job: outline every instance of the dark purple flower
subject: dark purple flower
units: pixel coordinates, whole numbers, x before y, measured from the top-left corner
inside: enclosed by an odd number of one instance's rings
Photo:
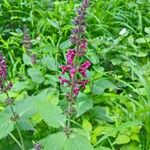
[[[78,94],[80,89],[78,88],[80,87],[75,86],[73,91],[76,97]]]
[[[90,80],[81,80],[83,81],[79,81],[78,84],[81,85],[81,86],[84,90],[86,85],[89,81]]]
[[[85,54],[87,47],[87,41],[84,35],[85,29],[85,22],[86,8],[87,8],[89,4],[89,0],[83,0],[83,1],[82,5],[78,8],[77,12],[77,16],[74,19],[74,28],[70,37],[70,40],[75,47],[75,49],[69,49],[66,55],[67,60],[67,64],[63,66],[59,67],[62,69],[62,74],[67,73],[65,72],[69,73],[70,80],[69,78],[68,80],[61,77],[59,77],[61,84],[68,83],[71,87],[71,92],[69,93],[68,94],[70,98],[71,99],[72,99],[78,95],[80,89],[83,88],[83,90],[88,82],[88,80],[84,79],[80,79],[86,77],[86,71],[90,66],[91,65],[90,61],[86,61],[82,64],[80,64],[79,58]],[[82,77],[77,75],[80,74],[82,75]],[[73,94],[75,95],[72,95]]]
[[[67,63],[71,65],[73,64],[73,61],[76,54],[76,51],[74,49],[70,49],[67,53],[66,55],[67,59]]]
[[[86,69],[88,69],[91,65],[90,61],[85,61],[79,68],[79,72],[81,73],[83,77],[86,77]]]
[[[6,79],[7,71],[7,66],[5,62],[5,60],[2,56],[2,54],[0,54],[0,81],[1,79],[4,80]]]
[[[71,68],[70,71],[70,77],[73,78],[74,78],[75,74],[77,71],[75,68]]]
[[[70,82],[66,79],[61,77],[59,77],[59,79],[62,85],[65,83],[69,83]]]
[[[65,74],[66,72],[66,71],[70,70],[71,66],[67,65],[63,65],[65,66],[60,66],[60,67],[62,70],[62,74]]]
[[[81,66],[81,68],[86,69],[87,69],[91,66],[91,62],[89,61],[85,61]]]

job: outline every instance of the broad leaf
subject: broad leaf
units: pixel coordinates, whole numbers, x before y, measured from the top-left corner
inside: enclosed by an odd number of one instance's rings
[[[34,68],[30,68],[29,70],[28,68],[28,75],[31,77],[32,81],[39,84],[43,82],[44,80],[44,78],[42,74],[38,69]]]
[[[42,139],[41,143],[44,148],[44,150],[81,150],[85,149],[86,150],[94,150],[90,143],[87,139],[87,138],[81,135],[74,135],[74,134],[68,139],[64,133],[55,133],[57,134],[52,134],[47,137],[43,140]]]
[[[42,64],[50,70],[53,71],[57,71],[57,66],[56,62],[54,58],[49,56],[47,56],[42,59]]]
[[[107,114],[104,108],[100,106],[95,106],[92,110],[92,118],[99,121],[114,122],[113,121]]]
[[[26,54],[23,54],[23,60],[24,64],[28,65],[32,65],[32,61],[31,57]]]
[[[11,115],[6,113],[1,112],[0,115],[0,139],[5,137],[9,134],[10,134],[14,127],[15,122],[14,122],[10,119]]]
[[[70,47],[72,44],[70,41],[71,40],[68,40],[64,41],[64,42],[60,44],[60,49],[64,50]]]
[[[52,104],[47,101],[40,101],[36,103],[37,107],[38,110],[41,115],[41,116],[46,123],[50,126],[53,127],[57,127],[55,128],[62,126],[63,126],[63,125],[65,121],[65,115],[62,115],[62,109],[61,111],[60,107],[57,106]]]
[[[52,134],[47,137],[41,142],[43,147],[44,147],[44,150],[64,150],[64,146],[66,141],[66,135],[63,133],[55,133],[57,134]]]
[[[113,83],[106,79],[101,79],[96,81],[95,80],[92,90],[94,94],[103,94],[105,89],[112,89],[113,90],[118,88],[113,84]]]
[[[72,137],[68,139],[65,145],[65,146],[64,150],[85,150],[83,149],[88,150],[94,150],[92,146],[85,136],[79,135],[73,135]]]
[[[88,96],[84,94],[80,94],[78,98],[77,99],[77,117],[81,116],[81,115],[89,110],[93,107],[93,100]]]

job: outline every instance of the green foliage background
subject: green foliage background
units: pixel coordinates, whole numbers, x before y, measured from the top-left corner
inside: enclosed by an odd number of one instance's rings
[[[86,36],[89,42],[86,57],[93,63],[88,75],[90,82],[84,91],[78,97],[76,106],[77,112],[72,121],[74,132],[80,134],[67,141],[64,135],[61,131],[65,121],[65,117],[64,112],[67,105],[64,94],[67,90],[59,85],[58,77],[61,73],[59,67],[60,65],[65,63],[65,54],[67,50],[71,45],[69,38],[70,32],[72,28],[72,20],[75,15],[75,10],[81,1],[75,0],[0,0],[0,50],[6,57],[8,68],[8,80],[11,80],[14,84],[13,88],[9,93],[15,100],[14,110],[20,115],[19,126],[21,128],[27,149],[32,149],[35,142],[45,143],[44,149],[49,150],[56,145],[58,150],[73,150],[75,142],[81,147],[74,150],[80,150],[87,149],[104,150],[148,150],[150,146],[150,56],[150,0],[91,0],[90,8],[88,9],[87,22],[87,29]],[[12,134],[17,137],[15,125],[10,119],[10,109],[4,106],[5,95],[1,94],[0,99],[0,149],[7,150],[19,149],[12,139]],[[36,56],[36,63],[33,65],[33,56]],[[27,36],[27,43],[24,42]],[[66,143],[64,148],[63,142]]]

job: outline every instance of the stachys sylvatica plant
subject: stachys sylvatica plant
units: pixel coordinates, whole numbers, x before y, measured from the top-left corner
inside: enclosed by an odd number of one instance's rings
[[[77,16],[73,19],[74,28],[70,36],[70,40],[72,43],[72,47],[67,51],[66,56],[66,64],[60,66],[61,71],[61,75],[58,77],[60,82],[61,87],[67,87],[67,92],[65,93],[67,101],[67,107],[62,109],[65,111],[63,112],[61,108],[57,102],[52,102],[47,98],[52,97],[49,93],[52,92],[51,89],[44,89],[40,91],[37,95],[28,95],[22,99],[17,101],[13,98],[9,95],[9,91],[12,87],[12,83],[7,81],[7,66],[4,58],[0,54],[0,87],[1,93],[5,95],[6,99],[4,102],[6,107],[4,109],[0,114],[0,140],[5,137],[9,135],[20,148],[22,150],[34,149],[35,150],[85,150],[94,150],[89,140],[82,129],[74,127],[73,123],[80,125],[74,121],[73,117],[76,113],[76,100],[79,95],[79,92],[82,92],[89,80],[87,80],[87,70],[91,65],[90,61],[83,59],[85,54],[87,50],[87,40],[84,34],[86,29],[85,23],[86,11],[89,5],[89,0],[83,0],[82,4],[77,10]],[[38,123],[44,125],[47,131],[45,131],[45,128],[42,128],[42,139],[38,138],[31,140],[33,141],[26,142],[27,137],[23,134],[27,130],[30,134],[34,135],[38,134]],[[39,80],[41,76],[37,70],[34,65],[30,66],[27,71],[29,76],[33,79]],[[25,57],[26,61],[30,61],[29,57]],[[38,117],[37,121],[34,119]],[[41,81],[37,83],[41,84]],[[12,131],[15,129],[14,133]],[[48,59],[48,57],[45,58]]]
[[[11,82],[7,82],[7,66],[5,60],[5,59],[0,52],[0,92],[5,94],[6,96],[5,105],[9,107],[10,109],[11,114],[9,119],[9,117],[6,117],[8,119],[6,120],[5,119],[4,117],[4,121],[6,121],[6,122],[5,126],[4,124],[3,127],[4,125],[3,131],[0,131],[1,132],[1,136],[0,137],[6,136],[4,135],[7,134],[7,130],[11,130],[11,127],[14,127],[12,126],[7,126],[7,121],[10,121],[12,125],[15,124],[17,132],[18,132],[18,135],[20,139],[20,141],[12,134],[10,132],[10,135],[15,141],[22,150],[25,150],[24,142],[23,139],[20,129],[19,129],[17,121],[19,120],[19,115],[15,112],[14,108],[13,104],[14,106],[14,99],[11,97],[10,97],[8,92],[12,87],[13,86]],[[1,117],[3,117],[2,115]]]
[[[92,146],[87,138],[83,133],[76,132],[72,126],[72,122],[73,118],[72,118],[76,111],[75,108],[76,100],[80,91],[84,89],[86,85],[89,81],[86,79],[87,75],[86,71],[91,65],[90,61],[86,60],[82,61],[85,54],[87,50],[87,39],[86,39],[84,34],[86,29],[85,24],[86,9],[88,8],[89,4],[89,0],[83,0],[82,5],[78,8],[77,12],[77,16],[76,16],[73,21],[74,27],[70,36],[70,40],[72,43],[72,47],[67,51],[66,56],[66,64],[60,66],[62,72],[59,78],[60,83],[63,88],[67,88],[68,89],[66,93],[65,92],[68,106],[67,104],[67,109],[65,112],[66,116],[66,120],[64,125],[63,128],[64,128],[62,132],[60,132],[53,134],[49,135],[43,142],[42,140],[42,147],[43,145],[45,150],[83,150],[93,150]],[[39,148],[39,144],[37,147]]]
[[[75,131],[72,125],[73,116],[76,112],[75,108],[76,100],[80,91],[81,90],[85,89],[86,84],[89,82],[86,78],[87,76],[86,70],[91,66],[91,64],[89,60],[82,61],[85,54],[87,50],[87,39],[86,39],[84,34],[86,29],[85,24],[86,9],[88,8],[89,4],[89,0],[83,0],[82,5],[78,8],[77,12],[77,16],[76,16],[73,21],[74,27],[70,36],[70,40],[72,43],[73,47],[72,47],[67,51],[66,56],[66,64],[60,66],[61,70],[62,71],[60,77],[59,75],[59,80],[62,87],[68,89],[66,93],[65,93],[67,101],[67,109],[65,112],[66,116],[66,120],[64,124],[63,125],[63,130],[60,130],[60,132],[53,134],[52,134],[47,137],[41,142],[37,144],[35,149],[39,150],[40,148],[44,147],[45,150],[93,150],[93,148],[89,141],[82,131],[79,128],[78,132]]]
[[[68,86],[70,87],[70,91],[71,92],[67,93],[68,106],[67,115],[67,119],[65,128],[65,132],[68,138],[70,138],[69,137],[71,133],[71,117],[75,110],[74,105],[77,97],[80,90],[85,88],[86,84],[89,82],[86,78],[86,71],[91,65],[90,61],[87,60],[83,62],[81,62],[81,59],[85,53],[87,48],[87,40],[84,35],[85,29],[86,29],[85,24],[85,20],[86,10],[89,5],[89,1],[88,0],[84,0],[82,4],[78,9],[77,11],[77,15],[74,19],[73,22],[75,27],[74,28],[70,37],[70,39],[74,46],[74,48],[69,49],[66,55],[67,61],[65,65],[60,66],[60,67],[62,70],[62,75],[66,73],[70,74],[69,75],[69,79],[67,79],[61,76],[59,78],[62,85]]]

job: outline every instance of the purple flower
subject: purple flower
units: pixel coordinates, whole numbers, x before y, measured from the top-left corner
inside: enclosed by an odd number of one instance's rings
[[[0,81],[1,79],[4,80],[6,79],[7,71],[7,66],[5,62],[5,60],[2,56],[2,54],[0,54]]]
[[[68,80],[61,77],[59,77],[61,84],[67,83],[71,86],[71,90],[68,94],[70,98],[70,99],[74,99],[78,94],[81,88],[84,89],[86,85],[88,82],[88,80],[84,79],[86,76],[86,71],[91,65],[90,61],[86,61],[82,64],[80,64],[79,58],[85,54],[87,47],[87,41],[84,35],[85,29],[85,22],[86,8],[87,8],[89,4],[89,0],[83,0],[83,2],[82,4],[77,11],[77,15],[74,19],[73,24],[74,22],[74,30],[73,28],[72,33],[70,36],[70,40],[75,47],[74,49],[69,49],[66,55],[67,61],[66,65],[60,67],[62,70],[62,74],[66,73],[66,71],[69,75],[70,79],[68,79]],[[79,74],[83,75],[82,76],[82,77],[78,75]]]
[[[4,58],[0,52],[0,89],[2,92],[6,92],[11,89],[13,85],[12,82],[7,83],[9,84],[3,83],[6,82],[7,72],[7,66]]]
[[[84,90],[86,85],[89,81],[90,80],[81,80],[83,81],[79,81],[78,84],[81,85],[81,86]]]
[[[66,79],[61,77],[59,77],[59,79],[62,85],[65,83],[69,83],[70,82]]]
[[[81,68],[86,69],[87,69],[91,66],[91,62],[89,61],[85,61],[81,66]]]
[[[86,61],[80,66],[79,71],[82,75],[84,77],[86,77],[86,69],[88,69],[91,65],[90,61]]]
[[[76,97],[78,94],[80,89],[78,88],[80,87],[75,86],[73,90],[73,91]]]
[[[67,59],[67,63],[71,65],[73,64],[73,61],[76,54],[76,51],[74,49],[70,49],[67,53],[66,55]]]
[[[60,66],[60,67],[62,70],[62,74],[65,74],[66,72],[66,71],[70,70],[70,66],[68,65],[63,65],[65,66]]]
[[[75,68],[71,68],[70,71],[70,77],[73,78],[74,78],[75,75],[77,71]]]

